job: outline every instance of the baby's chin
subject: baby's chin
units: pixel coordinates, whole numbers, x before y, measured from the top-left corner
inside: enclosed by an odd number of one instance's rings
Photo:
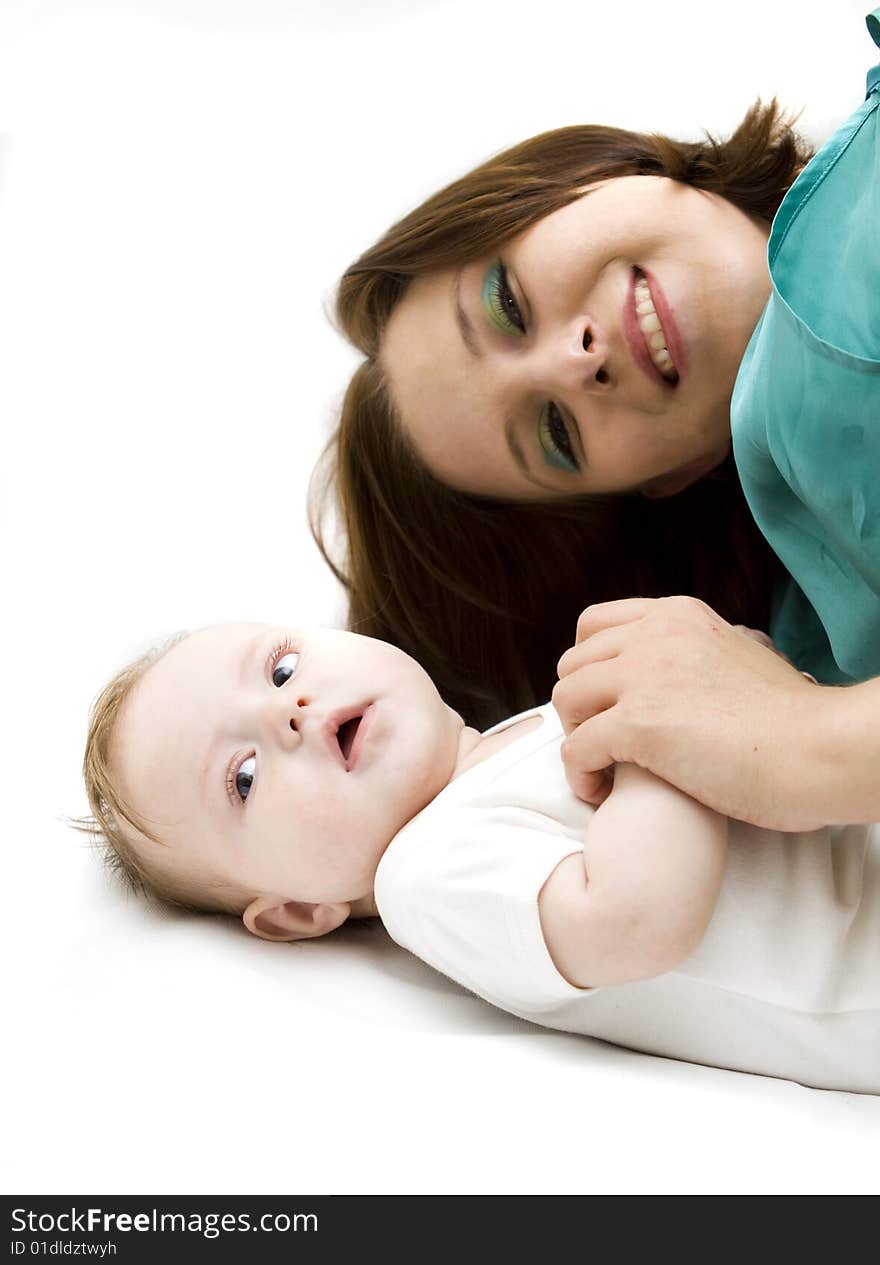
[[[430,803],[448,784],[453,777],[459,758],[462,735],[468,733],[460,716],[443,703],[431,726],[430,740],[420,743],[421,754],[417,764],[410,767],[409,784],[407,798],[409,802],[406,820],[400,822],[398,829]]]
[[[442,705],[444,710],[446,723],[449,727],[457,743],[461,733],[466,727],[465,723],[461,715],[448,705],[444,703]]]

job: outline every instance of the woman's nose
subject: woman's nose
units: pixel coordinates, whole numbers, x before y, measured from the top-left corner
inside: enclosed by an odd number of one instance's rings
[[[584,317],[564,328],[549,333],[544,346],[539,348],[539,369],[544,379],[540,385],[552,395],[574,392],[596,394],[610,390],[611,379],[608,369],[608,345],[598,324],[589,317]]]

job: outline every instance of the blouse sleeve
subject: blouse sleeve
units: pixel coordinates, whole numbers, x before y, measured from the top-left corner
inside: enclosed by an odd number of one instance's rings
[[[593,991],[576,988],[561,976],[550,957],[541,927],[537,898],[545,881],[563,858],[581,850],[582,845],[554,828],[541,814],[519,810],[460,810],[444,813],[425,811],[396,837],[383,857],[376,876],[375,895],[380,916],[393,939],[438,970],[496,1006],[519,1013],[539,1012]]]

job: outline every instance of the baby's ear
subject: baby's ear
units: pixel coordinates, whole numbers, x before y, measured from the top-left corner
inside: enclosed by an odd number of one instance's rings
[[[242,918],[247,929],[257,937],[272,941],[290,941],[321,936],[335,929],[347,920],[351,909],[350,904],[344,902],[336,904],[314,904],[297,901],[286,901],[276,896],[261,896],[252,901],[243,913]]]

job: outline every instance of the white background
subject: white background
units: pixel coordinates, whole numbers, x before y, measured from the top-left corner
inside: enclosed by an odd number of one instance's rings
[[[354,360],[325,317],[336,276],[397,216],[490,153],[545,128],[590,120],[690,136],[730,130],[757,94],[804,110],[800,127],[817,142],[858,105],[874,50],[862,23],[867,0],[592,5],[570,0],[118,0],[4,0],[0,11],[0,422],[3,470],[4,652],[2,656],[4,961],[2,1188],[9,1192],[136,1193],[876,1191],[880,1101],[653,1059],[529,1026],[486,1007],[371,932],[291,949],[257,943],[227,921],[162,915],[120,895],[63,817],[85,810],[78,772],[88,705],[111,670],[171,631],[224,619],[340,621],[344,607],[305,530],[305,488]]]

